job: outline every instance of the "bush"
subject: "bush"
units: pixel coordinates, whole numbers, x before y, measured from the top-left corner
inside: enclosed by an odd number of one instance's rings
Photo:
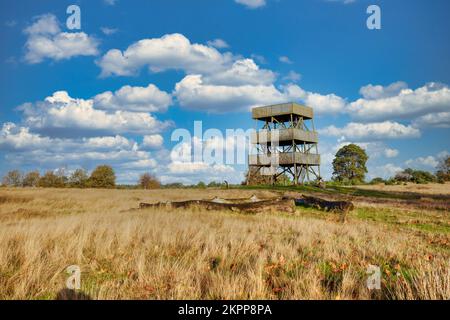
[[[450,174],[446,173],[443,173],[445,172],[439,170],[439,171],[436,172],[436,177],[439,183],[445,183],[446,181],[450,181]]]
[[[415,181],[417,183],[423,183],[436,182],[437,180],[435,176],[432,173],[424,171],[416,171],[414,175],[413,176],[414,179],[412,180]]]
[[[166,184],[161,187],[165,188],[185,188],[186,186],[181,183],[177,182],[176,183],[172,183]]]
[[[416,170],[409,168],[408,168],[397,174],[396,175],[394,179],[398,182],[411,182],[419,184],[425,184],[431,182],[436,182],[438,179],[431,173],[426,171],[420,170]]]
[[[386,186],[387,185],[395,185],[400,183],[396,180],[397,179],[391,178],[389,179],[384,182]]]
[[[145,173],[141,175],[139,179],[139,186],[144,189],[157,189],[161,187],[161,184],[159,180],[153,175],[149,173]]]
[[[65,187],[67,180],[68,179],[64,176],[55,174],[53,171],[48,171],[41,177],[40,178],[38,184],[39,187],[50,188],[50,187],[55,188],[61,188]]]
[[[22,183],[24,187],[37,187],[39,184],[40,177],[40,173],[37,171],[34,171],[27,173],[24,178]]]
[[[100,165],[102,166],[97,166],[91,174],[90,178],[89,179],[89,186],[95,188],[114,188],[115,186],[116,177],[114,171],[112,167],[107,165]]]
[[[10,171],[3,177],[2,182],[3,185],[11,187],[18,187],[22,186],[23,181],[22,180],[22,175],[20,171],[18,170],[13,170],[11,171]]]
[[[385,180],[384,179],[380,177],[375,177],[377,178],[372,179],[370,183],[371,184],[380,184],[385,183]]]
[[[404,170],[404,171],[397,173],[394,178],[395,181],[404,182],[408,182],[412,181],[412,175]]]
[[[198,188],[205,189],[206,188],[206,184],[202,181],[201,181],[195,186]]]
[[[76,169],[69,178],[69,184],[71,187],[78,188],[84,188],[88,187],[89,177],[87,171],[83,169]]]
[[[219,188],[224,186],[225,185],[219,182],[213,181],[209,183],[208,183],[207,187],[210,188]]]

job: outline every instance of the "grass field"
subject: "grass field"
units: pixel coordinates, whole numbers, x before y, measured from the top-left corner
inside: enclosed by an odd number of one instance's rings
[[[140,190],[14,189],[0,189],[0,299],[55,299],[65,286],[67,265],[78,265],[81,269],[81,291],[92,299],[450,299],[450,219],[448,207],[450,198],[436,186],[434,191],[420,194],[420,190],[400,189],[396,190],[352,188],[334,188],[323,190],[307,188],[278,188],[271,191],[262,188],[221,190],[173,189],[148,191]],[[283,192],[319,194],[324,197],[352,199],[356,207],[346,223],[340,223],[334,214],[299,206],[295,214],[282,213],[247,215],[235,213],[192,210],[187,211],[135,210],[141,201],[154,202],[165,200],[206,199],[216,196],[232,198],[249,196],[270,197]],[[368,290],[366,284],[368,264],[380,266],[382,273],[381,290]]]
[[[425,194],[434,195],[445,195],[450,196],[450,183],[442,184],[436,184],[432,183],[428,184],[422,184],[408,183],[404,185],[388,185],[382,184],[368,185],[358,186],[358,188],[370,190],[374,190],[392,192],[408,192]]]

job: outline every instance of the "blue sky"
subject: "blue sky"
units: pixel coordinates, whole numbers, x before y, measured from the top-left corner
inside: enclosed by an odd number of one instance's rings
[[[69,172],[80,166],[89,170],[102,163],[111,164],[117,171],[119,182],[133,183],[142,172],[151,171],[165,182],[180,181],[186,183],[215,180],[241,181],[245,166],[182,159],[172,148],[179,143],[170,139],[173,131],[179,127],[193,132],[194,121],[202,121],[203,129],[216,128],[225,133],[226,129],[241,128],[245,130],[254,127],[249,111],[252,106],[295,100],[313,107],[317,116],[316,125],[320,135],[319,151],[322,155],[322,172],[326,179],[331,176],[331,161],[339,146],[352,142],[360,144],[370,154],[368,177],[389,176],[406,166],[434,171],[437,161],[450,151],[450,82],[449,1],[422,1],[233,0],[151,1],[95,0],[90,1],[1,1],[0,9],[0,175],[16,167],[23,171],[38,169],[42,171],[63,168]],[[375,3],[381,8],[381,30],[370,30],[366,27],[367,7]],[[73,3],[81,8],[81,30],[68,30],[66,9]],[[189,151],[189,146],[178,144],[179,149]],[[205,145],[208,141],[193,141]]]

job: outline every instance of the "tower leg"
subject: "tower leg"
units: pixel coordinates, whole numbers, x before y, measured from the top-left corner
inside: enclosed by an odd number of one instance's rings
[[[298,185],[298,181],[299,175],[297,164],[294,164],[294,185]]]

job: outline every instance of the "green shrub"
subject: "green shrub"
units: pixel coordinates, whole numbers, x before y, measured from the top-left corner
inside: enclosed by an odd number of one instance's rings
[[[431,182],[436,182],[437,180],[436,176],[429,172],[421,170],[416,170],[409,168],[408,168],[400,172],[396,175],[394,179],[399,182],[411,182],[419,184],[425,184]]]
[[[115,186],[116,177],[114,171],[112,167],[107,165],[100,165],[95,168],[93,172],[92,172],[88,182],[89,186],[93,188],[114,188]]]
[[[196,186],[197,188],[204,189],[206,188],[206,184],[202,181],[200,181]]]
[[[385,183],[385,180],[384,179],[380,177],[377,177],[373,179],[370,182],[370,184],[378,184]]]

